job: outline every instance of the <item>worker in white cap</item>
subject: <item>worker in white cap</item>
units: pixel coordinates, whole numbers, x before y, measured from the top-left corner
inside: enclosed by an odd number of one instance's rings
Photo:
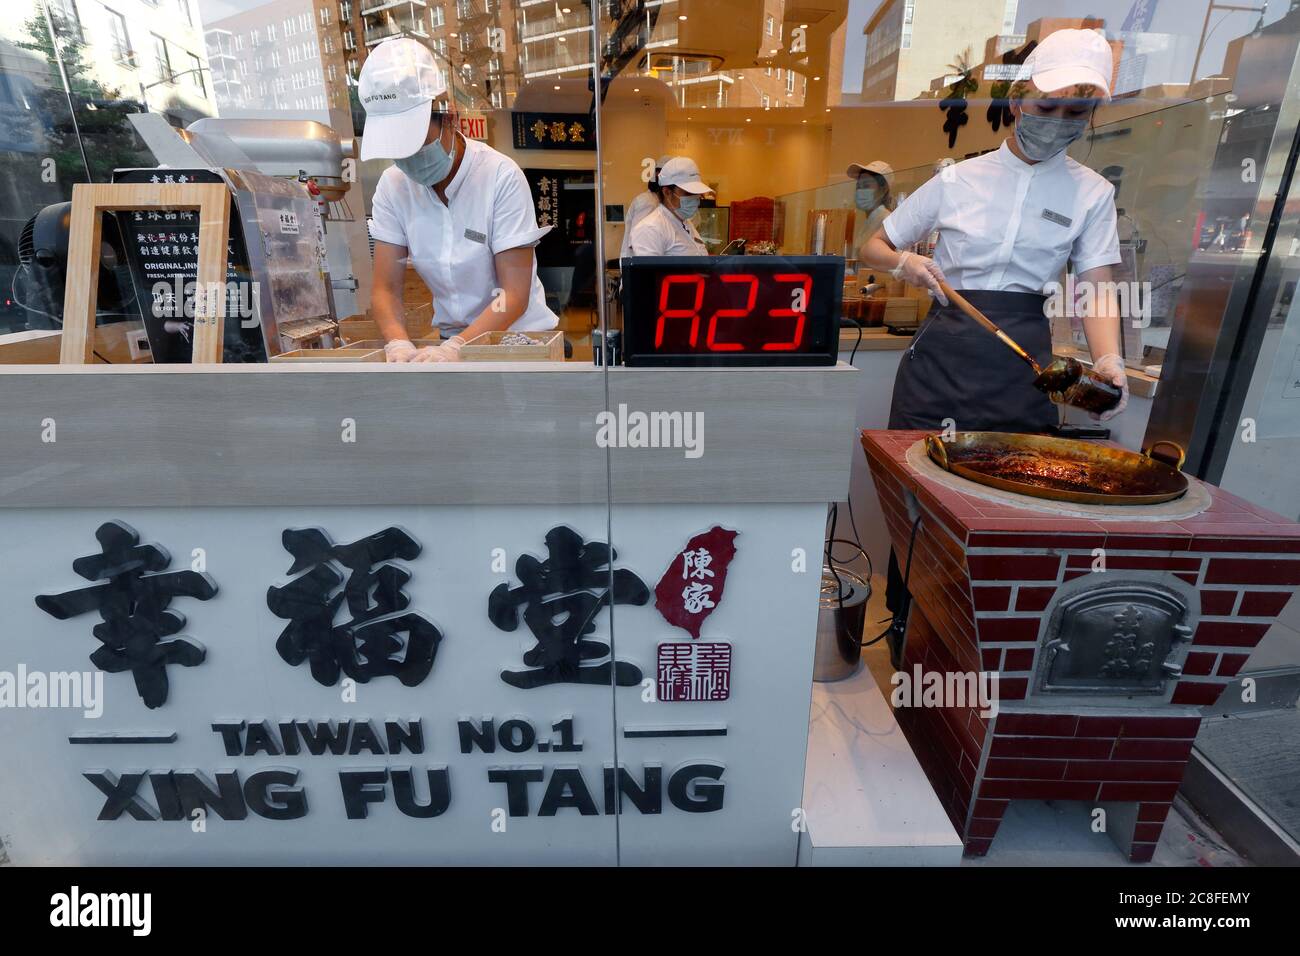
[[[508,329],[523,331],[553,329],[559,318],[546,306],[544,290],[538,278],[534,247],[550,228],[537,226],[531,191],[520,167],[510,158],[461,134],[444,73],[427,47],[407,36],[382,42],[369,53],[358,80],[358,94],[367,115],[361,146],[361,160],[388,158],[395,163],[381,175],[372,202],[371,235],[375,239],[372,314],[386,341],[385,352],[389,362],[455,362],[465,341],[485,332]],[[439,346],[416,349],[405,330],[402,290],[407,257],[433,295],[435,316],[444,341]]]
[[[712,189],[702,181],[698,167],[691,158],[678,156],[667,160],[658,175],[660,205],[643,217],[631,231],[628,243],[628,256],[708,256],[707,249],[691,221],[698,212],[702,196],[712,193]]]
[[[894,207],[893,191],[894,171],[890,165],[879,159],[866,164],[854,163],[849,166],[846,175],[855,182],[854,197],[855,208],[863,215],[854,217],[856,221],[852,248],[855,252],[878,230]]]
[[[1019,357],[949,303],[939,287],[944,280],[997,324],[1045,367],[1053,356],[1046,295],[1069,265],[1079,283],[1110,290],[1112,266],[1121,262],[1113,186],[1103,176],[1068,157],[1065,149],[1085,135],[1097,105],[1109,99],[1114,66],[1111,48],[1103,36],[1093,30],[1065,29],[1051,33],[1031,52],[1009,94],[1015,132],[997,150],[956,164],[917,189],[889,216],[858,254],[864,266],[929,290],[943,306],[930,312],[905,353],[896,376],[889,420],[890,429],[941,429],[954,426],[961,431],[1041,432],[1059,424],[1057,408],[1033,384],[1034,377]],[[1128,401],[1119,316],[1109,295],[1094,295],[1092,310],[1081,319],[1095,369],[1124,390],[1122,402],[1102,419],[1118,414]],[[896,561],[892,561],[887,603],[898,619],[906,600]],[[937,229],[938,240],[932,260],[907,250]]]
[[[655,164],[652,178],[646,184],[646,189],[638,193],[629,205],[624,218],[624,234],[620,250],[620,259],[628,256],[632,231],[637,223],[660,204],[659,194],[660,188],[658,179],[663,167],[673,157],[664,155]]]

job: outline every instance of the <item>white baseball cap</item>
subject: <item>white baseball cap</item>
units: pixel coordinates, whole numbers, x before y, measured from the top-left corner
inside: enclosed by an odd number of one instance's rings
[[[1099,32],[1089,29],[1062,29],[1049,34],[1028,56],[1019,72],[1018,79],[1030,78],[1041,92],[1050,92],[1081,84],[1097,87],[1106,101],[1110,99],[1114,60],[1110,45]]]
[[[447,92],[446,78],[429,49],[411,37],[397,37],[380,42],[369,54],[362,68],[358,82],[358,95],[367,115],[361,150],[361,159],[385,158],[394,159],[408,157],[423,147],[429,128],[433,101]]]
[[[866,164],[852,163],[848,168],[846,174],[849,178],[855,180],[864,172],[870,172],[882,178],[888,186],[892,188],[894,172],[889,164],[878,160]]]
[[[658,177],[660,187],[670,185],[677,186],[689,193],[696,194],[705,194],[713,191],[708,185],[701,181],[701,175],[695,162],[688,157],[672,157],[664,164]]]

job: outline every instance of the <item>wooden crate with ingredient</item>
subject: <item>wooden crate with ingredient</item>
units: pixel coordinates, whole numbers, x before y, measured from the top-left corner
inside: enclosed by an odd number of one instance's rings
[[[557,330],[534,332],[515,332],[506,330],[486,332],[467,342],[460,350],[460,358],[465,361],[564,361],[563,333]],[[529,338],[529,344],[518,340],[521,336]]]

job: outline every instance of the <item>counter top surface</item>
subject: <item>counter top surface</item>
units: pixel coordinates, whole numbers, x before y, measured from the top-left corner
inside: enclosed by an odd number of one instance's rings
[[[346,364],[292,368],[264,366],[19,366],[0,369],[0,507],[151,505],[406,504],[821,502],[842,499],[847,489],[854,440],[853,417],[858,371],[850,366],[794,369],[603,369],[581,363],[463,363],[439,368]]]

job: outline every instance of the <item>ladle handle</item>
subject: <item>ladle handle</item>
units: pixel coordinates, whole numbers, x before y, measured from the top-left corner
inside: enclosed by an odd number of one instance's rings
[[[952,288],[946,281],[940,281],[939,285],[945,296],[963,312],[1000,340],[1019,356],[1029,364],[1036,374],[1042,373],[1038,363],[1027,353],[997,325]]]

